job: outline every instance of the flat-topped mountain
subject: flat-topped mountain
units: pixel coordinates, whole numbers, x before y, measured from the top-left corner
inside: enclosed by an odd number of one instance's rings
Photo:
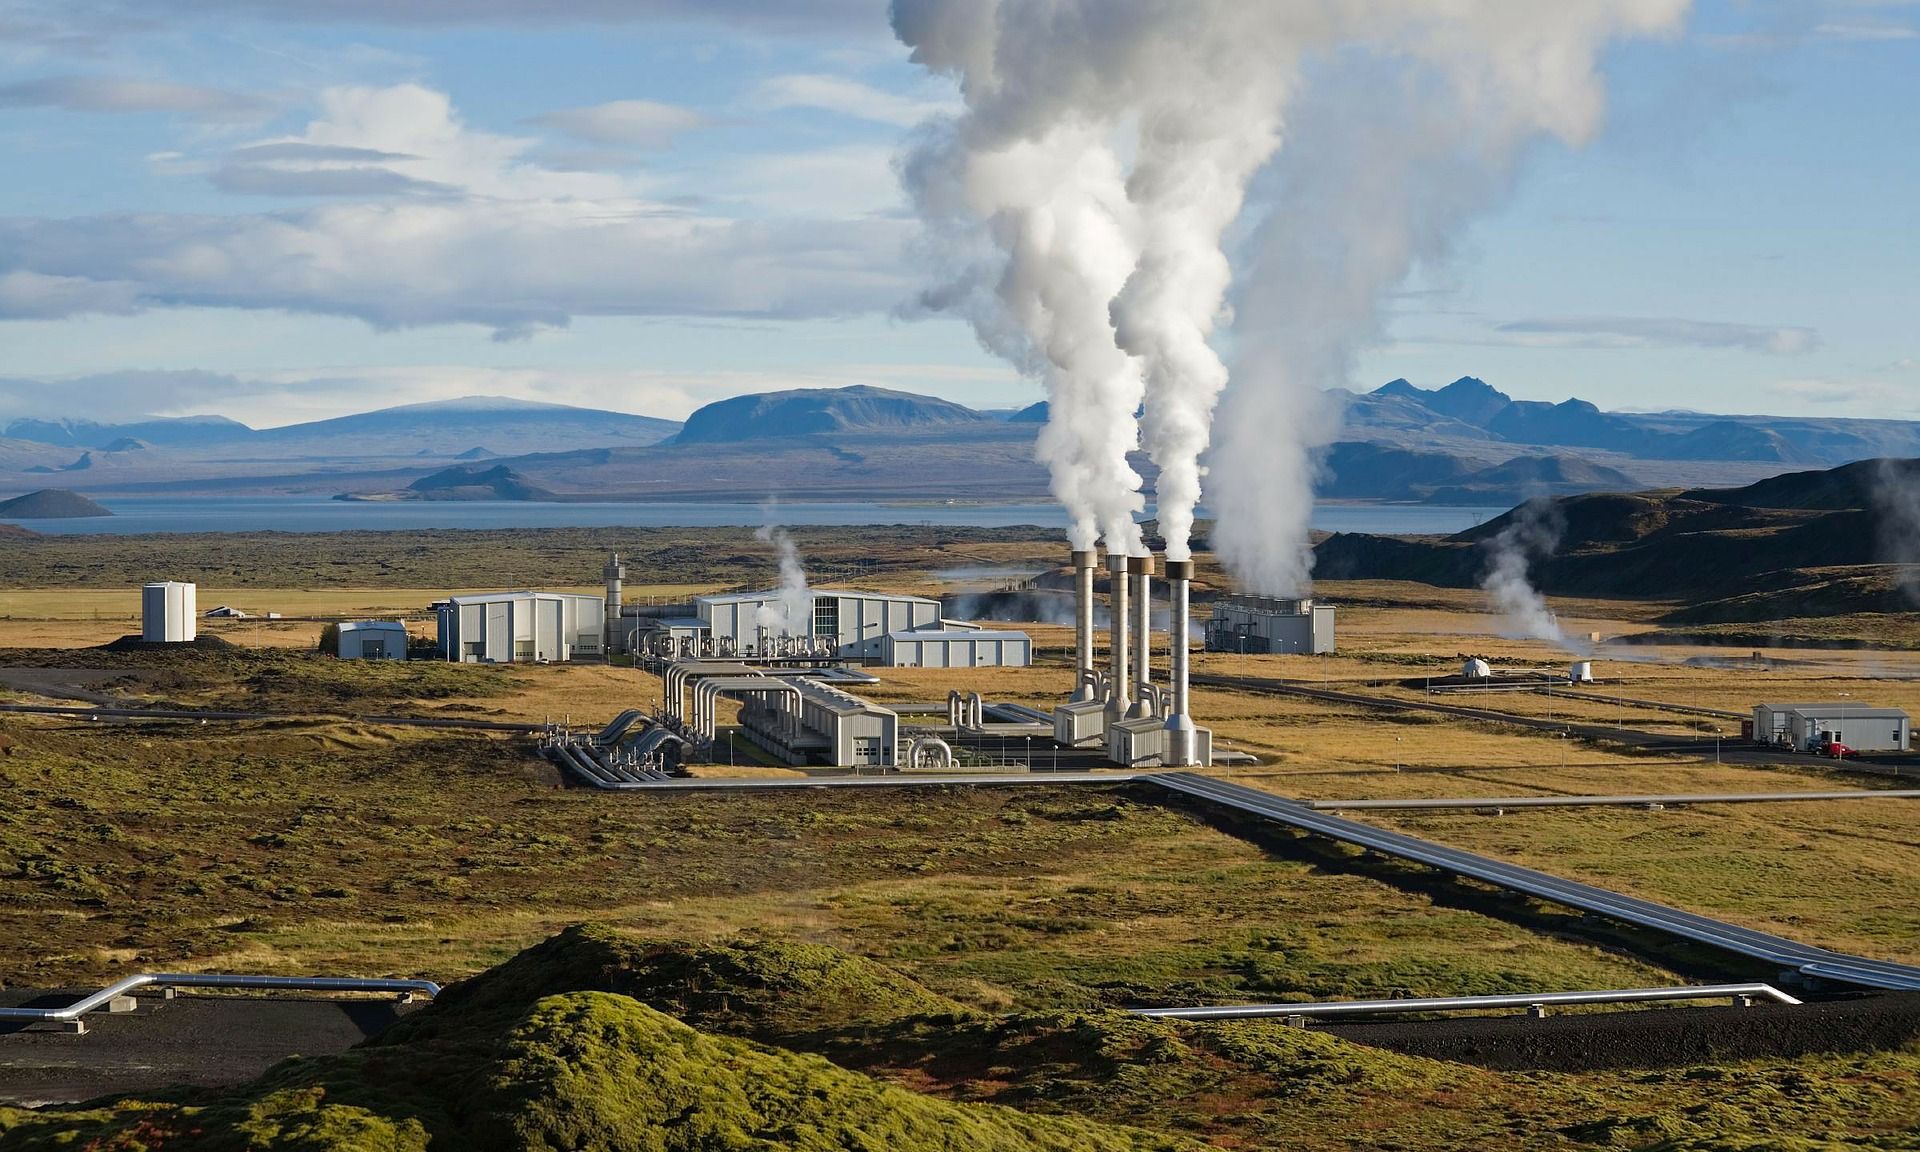
[[[110,516],[114,514],[109,509],[86,497],[68,490],[56,489],[42,489],[0,502],[0,519],[53,519]]]
[[[721,443],[858,431],[905,431],[994,422],[989,416],[962,405],[934,397],[859,385],[835,389],[802,389],[742,396],[712,403],[691,414],[675,440],[676,444]]]

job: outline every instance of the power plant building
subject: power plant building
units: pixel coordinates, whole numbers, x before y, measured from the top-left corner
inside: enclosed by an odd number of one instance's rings
[[[1010,630],[975,628],[942,628],[889,633],[882,638],[880,664],[894,667],[1026,667],[1032,663],[1032,641],[1026,633]]]
[[[392,620],[369,620],[340,623],[337,630],[338,640],[337,656],[341,659],[380,660],[405,660],[408,654],[408,636],[404,623]]]
[[[1870,706],[1853,701],[1814,703],[1781,703],[1756,705],[1753,712],[1752,735],[1760,743],[1790,747],[1803,751],[1814,749],[1830,739],[1859,751],[1905,751],[1911,738],[1909,715],[1900,709]]]
[[[922,597],[856,591],[808,590],[805,594],[808,619],[793,631],[831,642],[836,657],[877,663],[884,660],[883,643],[889,634],[940,627],[940,602]],[[757,653],[764,640],[772,640],[785,631],[783,598],[779,590],[704,596],[695,599],[695,611],[713,640],[742,655]],[[766,628],[761,622],[763,609],[783,620],[779,629]]]
[[[166,581],[145,584],[142,590],[142,640],[151,643],[179,643],[194,641],[197,635],[197,585],[189,582]]]
[[[520,591],[456,596],[437,604],[439,654],[448,661],[467,663],[553,662],[603,654],[606,600],[596,595]]]
[[[1206,628],[1206,647],[1208,651],[1257,654],[1282,653],[1321,654],[1335,652],[1335,611],[1332,605],[1317,604],[1312,600],[1233,595],[1216,600]]]

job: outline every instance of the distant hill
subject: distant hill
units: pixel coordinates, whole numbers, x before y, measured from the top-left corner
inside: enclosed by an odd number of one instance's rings
[[[0,519],[49,519],[112,516],[110,510],[92,500],[73,492],[60,489],[42,489],[0,502]]]
[[[1541,590],[1551,594],[1688,600],[1665,618],[1668,622],[1711,623],[1764,620],[1836,612],[1911,610],[1889,565],[1920,560],[1920,548],[1910,552],[1896,542],[1920,529],[1889,510],[1889,485],[1920,485],[1920,460],[1863,461],[1832,470],[1793,473],[1739,488],[1584,494],[1553,500],[1551,518],[1562,527],[1554,553],[1533,565],[1532,577]],[[1330,579],[1401,579],[1454,587],[1475,587],[1486,569],[1486,545],[1522,514],[1519,508],[1475,528],[1446,537],[1390,537],[1348,533],[1329,536],[1315,548],[1315,575]]]
[[[836,389],[805,389],[741,396],[709,404],[691,415],[675,439],[676,444],[727,443],[856,431],[909,430],[994,423],[989,416],[947,400],[866,386],[853,386]]]
[[[503,464],[488,468],[453,467],[420,479],[409,485],[408,490],[417,500],[500,500],[539,501],[553,499],[553,493],[532,483],[523,475]]]
[[[89,419],[15,419],[0,434],[6,437],[65,447],[108,448],[117,440],[132,438],[151,445],[194,446],[232,442],[253,432],[248,426],[222,416],[197,415],[175,418],[147,418],[125,423],[103,423]]]
[[[1318,495],[1334,499],[1365,499],[1454,504],[1493,504],[1517,502],[1535,495],[1560,495],[1609,487],[1633,487],[1634,478],[1620,471],[1571,456],[1516,456],[1489,467],[1448,453],[1414,451],[1370,443],[1340,442],[1327,449]]]

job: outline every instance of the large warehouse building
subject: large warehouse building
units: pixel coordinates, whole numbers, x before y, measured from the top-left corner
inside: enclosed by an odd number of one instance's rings
[[[1207,650],[1217,652],[1322,654],[1335,652],[1335,611],[1332,605],[1317,604],[1311,599],[1287,599],[1238,595],[1223,597],[1216,601],[1205,634]]]
[[[437,603],[439,654],[448,661],[469,663],[552,662],[602,654],[605,629],[605,600],[595,595],[520,591],[459,596]]]
[[[811,637],[831,639],[839,658],[876,662],[884,661],[883,643],[889,634],[940,627],[940,603],[929,598],[856,591],[809,589]],[[757,621],[763,608],[784,614],[782,594],[777,591],[702,596],[695,600],[695,612],[714,640],[730,644],[740,655],[757,654],[765,631]]]
[[[1032,641],[1025,632],[1009,630],[946,626],[942,628],[893,632],[882,638],[880,663],[891,667],[1026,667],[1032,663]]]
[[[1754,709],[1752,734],[1755,740],[1765,744],[1811,750],[1831,739],[1860,751],[1906,751],[1910,742],[1910,722],[1908,714],[1896,708],[1876,707],[1857,702],[1842,702],[1758,704]]]

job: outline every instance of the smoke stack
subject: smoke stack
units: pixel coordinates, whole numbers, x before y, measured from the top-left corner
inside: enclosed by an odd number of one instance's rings
[[[1130,557],[1127,565],[1132,586],[1131,592],[1135,609],[1135,674],[1138,687],[1133,702],[1126,712],[1129,719],[1150,717],[1153,713],[1146,689],[1150,682],[1151,586],[1153,562],[1151,554]]]
[[[1189,692],[1189,607],[1190,585],[1194,567],[1191,560],[1170,560],[1165,563],[1170,599],[1170,674],[1172,697],[1169,715],[1164,727],[1167,735],[1166,765],[1186,767],[1197,765],[1196,730],[1190,715]]]
[[[1110,552],[1109,557],[1110,589],[1110,648],[1111,670],[1107,714],[1110,723],[1123,719],[1130,701],[1129,650],[1128,574],[1130,557],[1121,552]]]
[[[1072,697],[1072,701],[1079,702],[1093,699],[1095,695],[1091,674],[1095,667],[1094,640],[1094,582],[1097,554],[1090,550],[1073,550],[1071,558],[1075,572],[1076,650],[1076,684]]]
[[[606,592],[603,650],[609,653],[613,652],[620,624],[623,598],[624,567],[617,552],[610,555],[603,567]]]

